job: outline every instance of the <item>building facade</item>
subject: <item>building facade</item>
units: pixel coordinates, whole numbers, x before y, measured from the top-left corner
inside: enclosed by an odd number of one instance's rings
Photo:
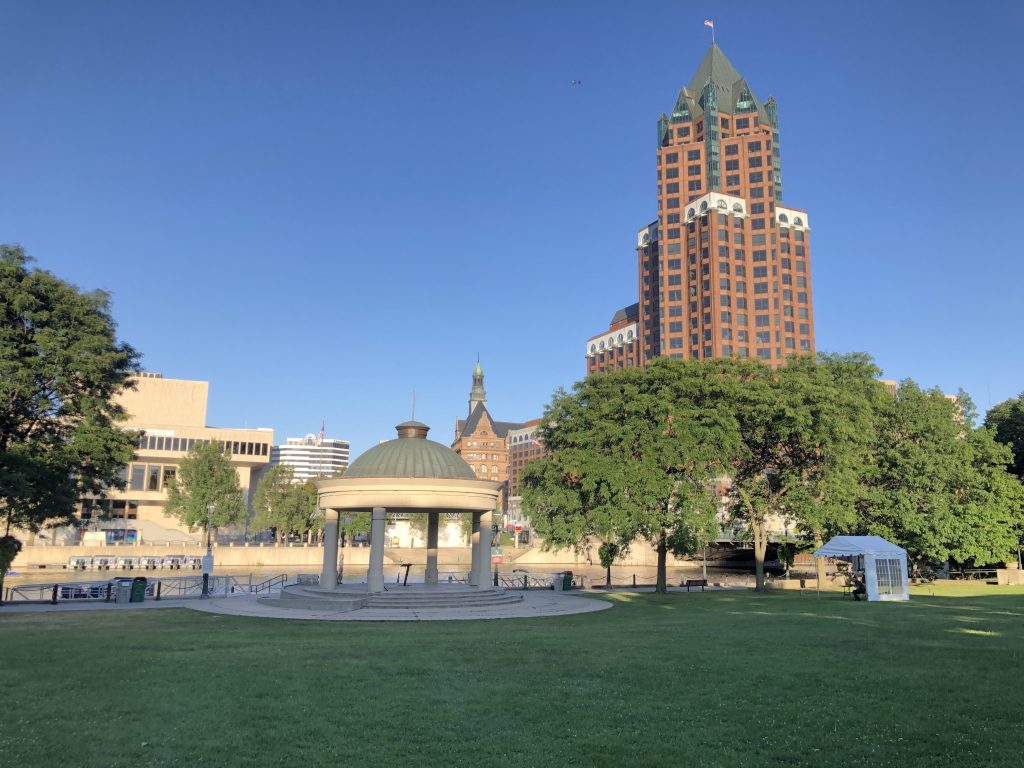
[[[717,46],[712,44],[689,84],[679,91],[672,113],[658,120],[657,175],[657,220],[639,231],[637,250],[639,285],[637,322],[641,336],[641,364],[659,355],[681,358],[755,357],[775,367],[794,354],[815,353],[811,275],[809,215],[806,210],[783,203],[783,192],[778,104],[770,96],[763,104]]]
[[[609,324],[608,331],[592,338],[587,341],[587,374],[612,370],[618,368],[640,366],[642,362],[639,336],[638,317],[638,304],[634,304],[616,311]]]
[[[347,468],[349,463],[349,441],[321,437],[317,435],[309,434],[301,438],[287,438],[285,444],[273,446],[271,453],[271,465],[283,464],[292,467],[294,482],[302,482],[319,477],[330,477]]]
[[[94,514],[84,505],[81,514],[84,522],[107,532],[108,540],[145,543],[199,541],[201,533],[188,531],[177,519],[164,514],[168,481],[176,475],[179,462],[197,442],[215,442],[222,445],[238,475],[240,485],[247,501],[251,500],[257,475],[269,465],[273,438],[273,430],[215,428],[206,426],[208,382],[166,379],[159,373],[144,373],[134,379],[134,387],[119,394],[116,401],[127,411],[126,428],[143,432],[133,460],[121,473],[127,484],[124,490],[109,490],[101,504],[101,513]]]
[[[520,428],[510,430],[508,436],[509,449],[508,490],[507,514],[509,521],[523,521],[521,503],[520,482],[523,469],[528,461],[541,457],[546,453],[544,446],[539,438],[538,430],[541,420],[536,419],[525,422]]]
[[[509,448],[508,438],[509,432],[522,427],[522,423],[496,421],[487,410],[483,371],[479,362],[474,367],[467,419],[456,419],[454,440],[450,448],[467,462],[477,478],[501,482],[502,486],[500,501],[503,511],[507,505],[508,495]]]

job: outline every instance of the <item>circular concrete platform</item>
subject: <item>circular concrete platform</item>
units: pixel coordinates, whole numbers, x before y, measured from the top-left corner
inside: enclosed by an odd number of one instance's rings
[[[354,610],[326,601],[310,607],[284,607],[251,597],[214,598],[191,603],[186,607],[205,612],[227,615],[282,619],[346,621],[434,621],[524,618],[561,616],[599,611],[612,607],[611,602],[572,594],[538,591],[522,593],[519,601],[485,605],[464,605],[460,607],[371,607]]]
[[[436,584],[415,583],[403,586],[394,585],[382,592],[370,593],[365,583],[359,583],[340,585],[332,589],[324,589],[317,585],[290,584],[284,587],[278,596],[261,598],[260,603],[277,608],[323,610],[326,606],[338,612],[371,609],[455,609],[490,606],[511,605],[522,601],[524,593],[496,588],[478,588],[459,583],[442,583]]]

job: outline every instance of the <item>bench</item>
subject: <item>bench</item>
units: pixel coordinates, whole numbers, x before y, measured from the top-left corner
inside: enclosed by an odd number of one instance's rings
[[[686,588],[688,593],[692,588],[699,587],[703,593],[708,584],[706,579],[687,579],[682,582],[680,586]]]

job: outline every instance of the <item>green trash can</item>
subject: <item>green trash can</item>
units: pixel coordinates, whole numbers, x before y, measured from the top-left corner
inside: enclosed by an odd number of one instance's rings
[[[129,602],[134,603],[138,602],[140,603],[144,601],[148,582],[146,577],[136,577],[132,579],[130,599]]]
[[[562,590],[566,591],[570,591],[573,587],[573,572],[569,571],[562,572]]]

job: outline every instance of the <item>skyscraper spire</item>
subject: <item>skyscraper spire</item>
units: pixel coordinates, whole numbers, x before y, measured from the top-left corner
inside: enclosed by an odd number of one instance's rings
[[[486,406],[486,393],[484,389],[484,375],[478,356],[478,360],[473,370],[472,381],[472,386],[469,399],[469,412],[471,415],[477,402]]]

